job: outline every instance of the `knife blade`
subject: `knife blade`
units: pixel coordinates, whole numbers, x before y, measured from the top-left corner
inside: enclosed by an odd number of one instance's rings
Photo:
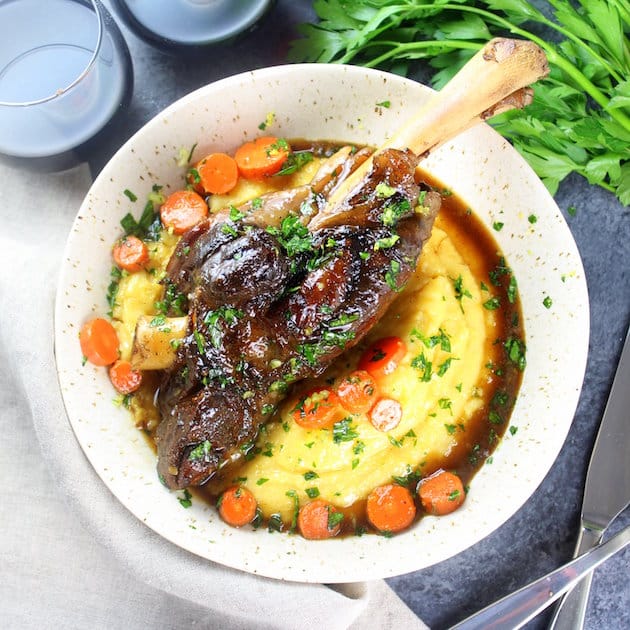
[[[574,557],[578,556],[599,543],[606,528],[616,516],[630,504],[630,467],[628,460],[630,449],[630,330],[628,330],[618,365],[589,463],[582,506],[580,528]],[[562,599],[556,608],[548,628],[555,630],[579,630],[583,627],[592,577],[592,571]]]

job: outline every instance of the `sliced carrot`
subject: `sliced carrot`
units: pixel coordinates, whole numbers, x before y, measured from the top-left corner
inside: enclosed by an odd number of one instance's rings
[[[253,493],[246,488],[241,486],[235,486],[225,490],[219,499],[218,506],[220,516],[228,524],[235,527],[241,527],[251,522],[256,517],[257,503]]]
[[[208,216],[208,207],[204,199],[197,193],[191,190],[181,190],[173,193],[165,200],[160,209],[160,215],[162,223],[166,228],[171,228],[175,234],[182,234],[194,226]]]
[[[378,397],[378,387],[375,381],[367,371],[363,370],[355,370],[343,378],[337,386],[336,391],[342,406],[348,411],[356,414],[368,412],[371,409]]]
[[[109,369],[109,373],[110,379],[115,389],[122,394],[129,394],[137,390],[140,386],[142,382],[142,372],[133,369],[129,361],[117,360]]]
[[[401,420],[403,412],[401,404],[397,400],[390,398],[380,398],[369,411],[368,416],[371,423],[377,430],[384,432],[390,431],[397,427]]]
[[[129,235],[120,240],[115,244],[112,252],[115,263],[121,268],[130,272],[135,272],[140,271],[149,260],[149,253],[146,244],[139,238],[133,235]]]
[[[315,540],[320,540],[330,538],[338,534],[341,528],[341,522],[343,519],[343,514],[336,509],[334,505],[322,499],[316,499],[304,505],[299,511],[297,521],[300,532],[304,538]]]
[[[290,147],[286,140],[271,136],[264,136],[243,144],[236,152],[234,156],[240,172],[242,176],[248,179],[260,179],[266,176],[273,175],[278,172],[286,161],[291,151]]]
[[[465,490],[462,482],[458,475],[448,471],[440,470],[432,475],[420,481],[418,489],[420,500],[425,510],[429,513],[435,515],[443,515],[451,513],[460,507],[465,498]]]
[[[416,513],[416,508],[412,494],[406,487],[395,484],[388,484],[375,488],[367,497],[367,517],[371,524],[381,532],[396,533],[408,527],[414,520]]]
[[[372,344],[363,354],[358,364],[358,369],[364,370],[377,379],[392,373],[398,366],[404,357],[407,351],[406,343],[399,337],[393,336],[383,338]]]
[[[116,331],[110,322],[101,318],[95,318],[85,323],[82,327],[79,334],[80,346],[84,357],[91,363],[98,366],[104,366],[112,364],[118,359],[119,353],[119,340]]]
[[[342,413],[338,396],[332,389],[326,388],[318,388],[311,391],[299,401],[293,410],[293,417],[296,423],[302,427],[308,429],[317,429],[330,428],[339,419]]]
[[[230,192],[236,185],[238,181],[239,173],[237,164],[234,158],[224,153],[212,153],[200,160],[194,168],[195,175],[189,177],[189,181],[194,185],[196,190],[201,193],[222,195]]]

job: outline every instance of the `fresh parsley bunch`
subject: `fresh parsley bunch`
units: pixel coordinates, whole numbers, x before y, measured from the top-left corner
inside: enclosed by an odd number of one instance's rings
[[[313,6],[320,20],[318,24],[304,24],[299,28],[304,37],[291,43],[290,61],[351,63],[408,74],[411,62],[426,59],[436,71],[431,82],[439,90],[472,55],[494,36],[508,36],[535,41],[545,52],[551,65],[550,76],[536,85],[534,102],[523,111],[511,111],[492,119],[493,126],[514,144],[554,195],[561,180],[574,171],[592,183],[613,192],[624,205],[630,205],[630,8],[627,0],[550,0],[533,4],[524,0],[438,0],[431,2],[416,0],[316,0]]]

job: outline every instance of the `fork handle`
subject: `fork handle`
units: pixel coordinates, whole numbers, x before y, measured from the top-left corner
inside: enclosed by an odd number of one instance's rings
[[[630,544],[630,525],[605,542],[599,545],[577,558],[492,604],[452,627],[451,630],[514,630],[522,626],[572,588],[585,576],[611,556]]]
[[[590,591],[593,574],[592,570],[566,594],[559,601],[555,608],[547,630],[583,630]],[[583,525],[578,537],[574,557],[578,557],[599,543],[604,532],[600,528],[592,529]]]

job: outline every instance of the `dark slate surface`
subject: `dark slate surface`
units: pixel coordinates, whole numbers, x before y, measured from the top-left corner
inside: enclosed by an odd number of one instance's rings
[[[456,557],[429,568],[388,580],[405,602],[434,630],[446,628],[486,605],[550,571],[571,558],[577,532],[586,467],[630,318],[630,209],[621,207],[612,194],[591,186],[579,177],[570,177],[555,195],[578,245],[585,268],[590,296],[591,332],[586,377],[573,426],[558,459],[536,493],[516,515],[486,539]],[[278,0],[269,15],[252,31],[233,41],[195,54],[172,54],[155,49],[122,27],[133,57],[135,81],[132,103],[89,157],[93,174],[97,174],[119,146],[156,113],[191,90],[228,75],[252,69],[284,63],[288,42],[296,36],[295,25],[313,17],[310,1]],[[596,571],[587,620],[587,628],[614,629],[630,628],[630,549],[625,550]],[[613,524],[611,532],[630,524],[630,509]],[[525,627],[532,629],[545,628],[548,616],[544,613]],[[567,213],[568,206],[578,208],[575,217]],[[630,455],[618,466],[630,466]]]

